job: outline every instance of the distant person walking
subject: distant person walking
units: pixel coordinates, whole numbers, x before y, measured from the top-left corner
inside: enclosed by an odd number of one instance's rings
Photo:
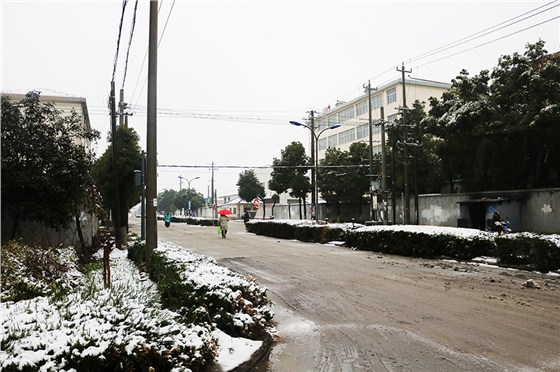
[[[228,227],[228,217],[225,215],[220,215],[218,218],[218,222],[221,232],[221,234],[222,238],[226,238]]]
[[[171,212],[167,212],[165,216],[164,217],[165,226],[168,227],[169,227],[172,219],[172,217],[170,213]]]

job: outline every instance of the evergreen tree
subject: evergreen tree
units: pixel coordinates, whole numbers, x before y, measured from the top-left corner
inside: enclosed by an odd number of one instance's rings
[[[123,126],[119,126],[116,131],[115,138],[117,153],[117,177],[120,205],[120,219],[121,227],[126,227],[128,224],[128,211],[135,205],[140,202],[140,197],[141,191],[139,187],[135,182],[134,173],[135,170],[141,169],[141,152],[139,144],[139,136],[133,128],[128,128]],[[112,149],[112,136],[108,135],[109,146],[101,157],[95,164],[93,170],[93,175],[97,186],[103,198],[103,204],[106,210],[114,210],[115,198],[113,182]]]
[[[246,170],[239,174],[239,178],[237,183],[238,189],[238,194],[240,198],[244,200],[249,202],[256,198],[259,199],[263,199],[265,196],[265,191],[264,186],[258,179],[255,174],[254,170]]]
[[[75,112],[65,113],[55,108],[54,104],[39,102],[40,93],[31,91],[20,102],[13,102],[7,97],[1,96],[1,110],[2,128],[1,132],[2,194],[2,219],[9,217],[14,221],[8,238],[15,239],[19,223],[25,220],[36,221],[54,228],[65,228],[74,219],[79,230],[79,213],[96,204],[94,190],[90,172],[94,154],[83,145],[99,138],[98,131],[88,131],[82,124],[81,118]]]
[[[304,200],[304,209],[303,214],[306,214],[305,208],[305,199],[307,195],[311,190],[311,184],[309,179],[306,175],[310,168],[310,158],[306,155],[304,146],[299,142],[293,142],[282,150],[280,159],[274,158],[273,163],[273,170],[269,181],[268,188],[278,193],[288,192],[293,197],[300,199],[300,218],[302,218],[301,207],[301,200]]]

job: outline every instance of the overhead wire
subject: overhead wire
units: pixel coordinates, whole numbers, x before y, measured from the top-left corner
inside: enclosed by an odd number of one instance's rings
[[[431,56],[456,47],[480,38],[491,34],[531,18],[560,6],[559,3],[549,8],[517,20],[516,19],[540,9],[544,7],[557,2],[557,0],[547,4],[515,17],[491,27],[485,29],[481,31],[435,49],[412,58],[408,60],[409,63],[426,58]],[[517,21],[508,24],[504,24],[513,20]],[[526,30],[525,29],[519,32]],[[513,33],[509,35],[515,34]]]
[[[542,5],[521,14],[475,33],[439,47],[428,51],[404,61],[411,63],[459,46],[505,28],[512,26],[518,23],[554,9],[560,5],[549,6],[558,2],[558,0],[555,0]],[[559,18],[560,17],[554,17],[549,19],[527,27],[509,34],[478,45],[425,63],[414,67],[422,67],[469,51],[477,48],[503,39],[528,30]],[[394,70],[394,67],[390,67],[371,78],[368,80],[373,81],[382,76]],[[344,98],[350,94],[360,89],[362,87],[353,89],[339,97]],[[385,82],[377,85],[381,86],[394,79],[390,79]],[[532,13],[531,16],[523,17]],[[502,26],[507,23],[509,24]],[[543,10],[540,9],[547,8]]]
[[[158,42],[157,47],[158,49],[162,41],[172,12],[174,7],[175,3],[176,0],[173,0],[173,2],[167,16],[165,24],[159,39]],[[147,82],[148,76],[145,76],[141,89],[138,95],[138,99],[136,103],[138,102]],[[159,11],[158,9],[158,13],[159,15]],[[147,50],[146,53],[147,55]]]
[[[112,77],[112,81],[114,81],[115,77],[118,59],[122,29],[124,18],[125,11],[128,0],[123,0],[122,5],[122,11],[121,16],[117,41],[117,46],[115,55],[114,59]]]
[[[536,24],[532,25],[520,30],[511,33],[484,43],[476,45],[467,49],[445,56],[425,63],[415,67],[422,67],[427,65],[433,63],[449,58],[453,57],[478,48],[492,43],[503,39],[511,36],[525,31],[549,22],[560,18],[560,16],[556,16],[554,17]]]
[[[138,84],[140,81],[145,64],[149,49],[149,47],[147,47],[145,52],[141,66],[131,97],[134,98]],[[158,17],[160,12],[163,5],[163,0],[162,0],[159,5],[158,10]],[[137,101],[136,99],[136,104],[137,104],[140,98],[140,96],[141,92],[140,91]],[[145,79],[142,87],[142,91],[143,91],[145,84]],[[131,101],[133,100],[132,98]]]
[[[128,63],[131,45],[132,43],[134,32],[136,21],[137,8],[138,4],[138,0],[136,0],[134,9],[130,35],[129,40],[125,62],[125,66],[124,71],[122,83],[122,89],[124,89],[126,79]]]

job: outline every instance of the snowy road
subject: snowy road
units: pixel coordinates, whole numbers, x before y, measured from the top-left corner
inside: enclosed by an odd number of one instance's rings
[[[220,263],[239,273],[250,276],[269,289],[279,333],[276,344],[260,371],[494,371],[527,370],[560,371],[560,278],[524,272],[432,260],[414,259],[349,250],[345,248],[262,237],[246,233],[242,222],[231,222],[227,240],[219,238],[215,228],[173,224],[168,230],[161,223],[158,238],[169,241],[201,254],[213,257]],[[541,289],[524,288],[523,284],[529,277],[541,284]],[[138,220],[131,219],[132,231],[138,231]]]

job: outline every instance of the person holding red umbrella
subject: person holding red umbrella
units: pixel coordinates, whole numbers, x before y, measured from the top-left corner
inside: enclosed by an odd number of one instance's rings
[[[223,210],[218,211],[219,219],[218,217],[218,222],[220,229],[222,238],[226,238],[228,227],[228,219],[227,215],[232,213],[231,211],[227,209],[223,209]]]

